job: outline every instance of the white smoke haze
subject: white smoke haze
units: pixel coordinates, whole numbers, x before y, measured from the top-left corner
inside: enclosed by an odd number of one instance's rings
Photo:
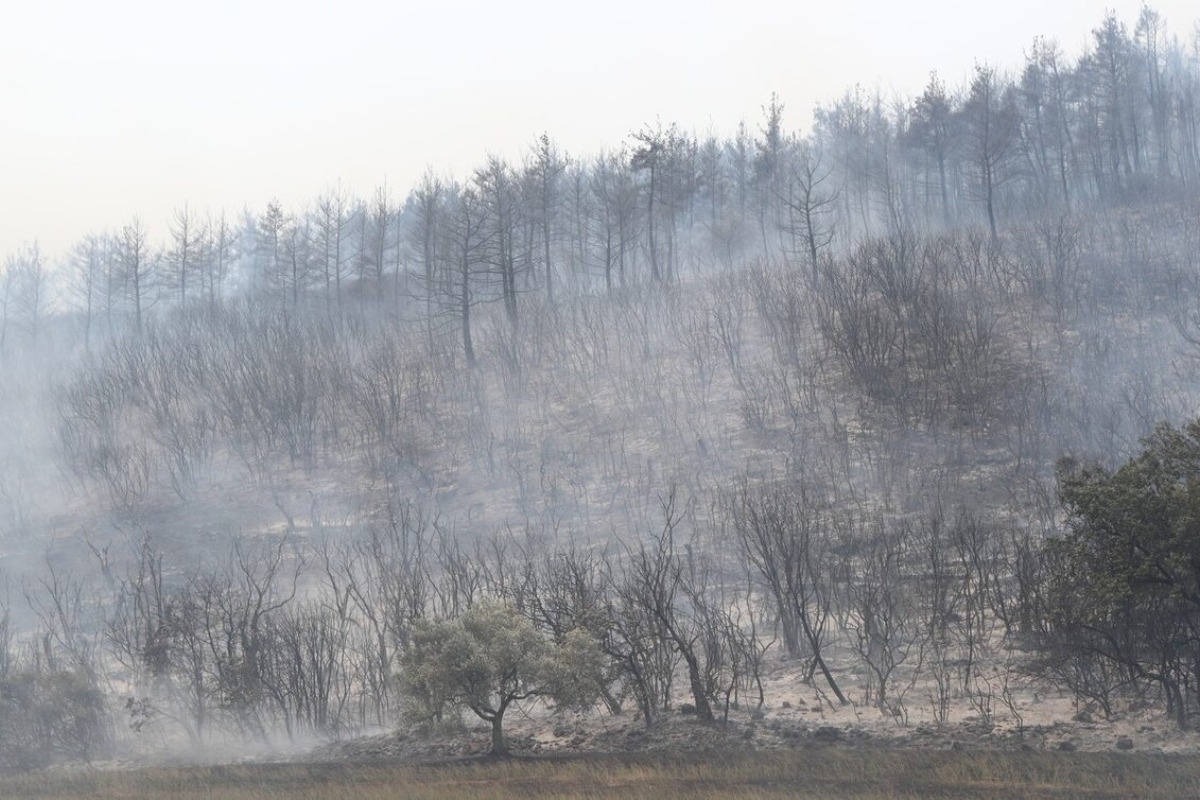
[[[595,711],[620,707],[654,725],[674,705],[749,707],[765,663],[803,664],[810,683],[894,720],[948,722],[951,704],[1004,703],[980,664],[1007,672],[1036,650],[1046,688],[1119,705],[1118,681],[1092,661],[1053,661],[1045,542],[1065,531],[1057,463],[1121,465],[1161,423],[1187,424],[1200,402],[1200,197],[1200,55],[1184,8],[1098,10],[1082,21],[1056,7],[963,40],[979,64],[944,45],[965,11],[930,6],[947,25],[880,50],[879,31],[915,21],[889,5],[867,19],[751,20],[750,8],[649,9],[566,23],[542,50],[543,30],[521,24],[551,8],[428,10],[429,20],[367,6],[275,16],[265,5],[230,27],[224,5],[195,10],[182,46],[159,35],[178,22],[157,6],[129,3],[70,16],[55,38],[1,50],[0,75],[37,127],[4,130],[0,297],[0,665],[2,768],[131,757],[228,760],[302,753],[317,744],[454,716],[403,680],[401,664],[423,622],[456,618],[486,598],[507,601],[556,646],[583,630],[610,659]],[[800,42],[788,52],[837,84],[804,83],[778,67],[790,27],[860,33],[871,53]],[[1179,721],[1194,716],[1196,697],[1147,683],[1140,689]],[[131,13],[144,17],[89,68],[94,38]],[[680,39],[687,50],[669,69],[646,69],[634,55]],[[297,48],[321,31],[329,47],[291,62],[261,35],[269,20],[272,37]],[[69,52],[60,72],[17,80],[12,69]],[[625,93],[588,78],[607,57]],[[40,715],[61,721],[52,735],[21,726]],[[757,89],[744,70],[768,72],[782,87]],[[871,90],[891,53],[895,86]],[[559,97],[561,118],[521,96]],[[40,143],[47,131],[62,160],[51,170]],[[22,10],[36,32],[57,10]],[[785,588],[769,572],[776,559],[794,569]],[[422,35],[451,25],[466,18],[461,38]],[[1016,53],[1039,32],[1062,40]],[[1195,677],[1185,659],[1174,666],[1184,687]],[[508,85],[512,69],[539,77]]]
[[[891,100],[918,95],[932,70],[953,86],[965,81],[976,62],[1018,70],[1021,52],[1039,36],[1057,41],[1072,59],[1089,43],[1089,31],[1108,8],[1133,27],[1141,2],[1047,4],[1021,0],[983,21],[977,8],[949,2],[898,5],[886,2],[783,7],[776,3],[608,3],[601,12],[529,0],[497,8],[474,2],[388,5],[362,0],[329,8],[314,3],[208,3],[202,8],[126,0],[92,8],[57,0],[13,8],[0,38],[0,91],[11,123],[0,132],[0,170],[6,189],[0,200],[0,254],[36,240],[56,258],[86,233],[117,229],[137,215],[160,237],[172,210],[183,205],[214,214],[261,208],[275,196],[294,208],[337,182],[362,197],[385,181],[402,193],[429,167],[464,179],[487,152],[518,160],[531,137],[548,130],[572,154],[618,147],[630,131],[657,117],[678,121],[698,135],[732,136],[741,120],[753,122],[770,92],[780,92],[794,126],[807,128],[813,107],[829,105],[856,83]],[[1184,46],[1191,46],[1196,10],[1184,0],[1164,0],[1155,6]]]

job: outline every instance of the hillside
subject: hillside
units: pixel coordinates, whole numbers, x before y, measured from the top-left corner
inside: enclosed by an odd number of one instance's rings
[[[932,79],[924,95],[892,106],[857,89],[818,114],[810,134],[790,133],[774,100],[755,132],[701,140],[671,124],[634,131],[626,151],[571,159],[542,135],[522,165],[491,158],[465,182],[430,177],[398,204],[385,192],[364,202],[333,192],[291,212],[274,204],[238,223],[177,213],[169,242],[151,243],[140,223],[88,238],[53,270],[35,248],[13,255],[4,266],[0,327],[0,620],[0,767],[28,767],[59,759],[307,746],[385,729],[429,731],[458,718],[465,700],[413,683],[421,635],[499,600],[553,653],[583,635],[597,658],[585,698],[593,727],[668,729],[678,709],[746,724],[779,718],[802,692],[838,731],[993,728],[1028,744],[1028,729],[1111,717],[1090,747],[1138,733],[1137,748],[1195,749],[1190,735],[1158,730],[1195,724],[1198,626],[1190,498],[1200,347],[1200,135],[1194,107],[1200,72],[1194,47],[1149,45],[1150,16],[1131,33],[1109,16],[1074,63],[1050,44],[1029,53],[1019,77],[984,66],[959,90]],[[1180,510],[1147,565],[1163,575],[1107,574],[1085,557],[1107,531],[1086,490],[1120,487],[1118,466],[1146,450],[1146,459],[1179,457]],[[1119,503],[1119,536],[1145,522]],[[1075,729],[1033,739],[1048,748],[1079,735]],[[526,708],[545,727],[557,724],[544,705]]]

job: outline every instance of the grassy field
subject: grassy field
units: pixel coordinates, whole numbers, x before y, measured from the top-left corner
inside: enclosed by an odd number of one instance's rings
[[[708,798],[736,797],[849,798],[1192,798],[1200,796],[1200,758],[1139,754],[968,752],[823,748],[761,753],[692,753],[583,757],[556,759],[479,760],[439,765],[366,764],[305,764],[151,768],[123,771],[80,771],[0,776],[0,798],[212,798],[216,799],[319,798],[527,798],[535,797]]]

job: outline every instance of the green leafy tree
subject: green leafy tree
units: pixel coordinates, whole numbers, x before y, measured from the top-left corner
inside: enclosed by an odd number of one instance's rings
[[[581,630],[573,630],[556,642],[542,633],[511,605],[497,601],[484,601],[454,619],[418,622],[402,661],[401,681],[404,691],[434,714],[445,708],[467,708],[492,726],[492,755],[508,753],[502,725],[505,713],[513,704],[536,697],[549,698],[559,706],[588,705],[597,698],[605,663],[597,642]]]
[[[1043,646],[1050,662],[1078,693],[1101,701],[1106,707],[1110,688],[1160,689],[1169,711],[1180,725],[1186,725],[1196,709],[1200,676],[1200,423],[1199,419],[1178,430],[1164,424],[1145,440],[1143,452],[1116,470],[1060,463],[1061,497],[1070,518],[1066,534],[1047,543],[1048,576]]]

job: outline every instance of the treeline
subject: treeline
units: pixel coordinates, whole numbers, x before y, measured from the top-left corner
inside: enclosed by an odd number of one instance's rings
[[[493,156],[464,180],[427,175],[401,199],[382,188],[365,201],[333,188],[304,208],[286,209],[276,202],[257,213],[210,218],[185,206],[172,215],[166,242],[153,243],[144,224],[136,219],[118,231],[89,235],[56,265],[58,298],[51,304],[48,266],[36,246],[8,256],[0,283],[0,342],[17,329],[35,338],[49,309],[71,306],[81,317],[85,334],[142,326],[148,313],[242,296],[288,307],[314,307],[337,317],[351,304],[386,302],[397,294],[418,299],[431,329],[455,336],[467,361],[474,359],[473,309],[495,300],[514,322],[531,295],[551,303],[562,291],[676,280],[684,272],[757,261],[804,264],[816,280],[821,260],[871,237],[984,223],[995,237],[1004,225],[1041,216],[1190,193],[1200,175],[1200,61],[1196,49],[1170,34],[1159,14],[1145,7],[1132,30],[1111,14],[1104,18],[1082,54],[1069,58],[1051,41],[1035,40],[1015,74],[980,65],[966,86],[950,87],[935,75],[919,97],[892,99],[856,88],[817,111],[808,134],[789,132],[781,104],[773,97],[757,127],[742,126],[732,139],[695,136],[674,125],[648,124],[617,151],[571,158],[543,134],[517,162]]]

